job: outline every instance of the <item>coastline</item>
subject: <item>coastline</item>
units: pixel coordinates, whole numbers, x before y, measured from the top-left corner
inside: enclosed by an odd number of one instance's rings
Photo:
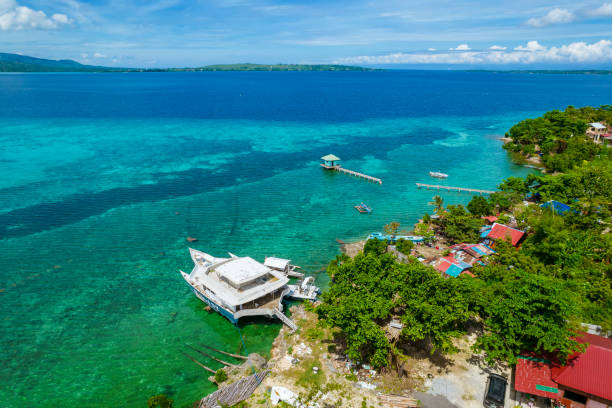
[[[523,166],[529,168],[535,169],[543,173],[547,173],[544,167],[543,162],[540,156],[533,156],[525,157],[524,155],[520,155],[521,159],[525,161],[523,162],[512,160],[515,164]],[[505,145],[513,140],[507,137],[500,137],[499,140],[503,142],[504,146]]]

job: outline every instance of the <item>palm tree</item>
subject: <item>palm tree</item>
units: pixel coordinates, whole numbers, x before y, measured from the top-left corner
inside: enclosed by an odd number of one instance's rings
[[[435,210],[434,210],[437,215],[439,215],[443,212],[444,208],[443,204],[444,202],[442,198],[438,195],[437,195],[433,197],[433,205],[436,207]]]

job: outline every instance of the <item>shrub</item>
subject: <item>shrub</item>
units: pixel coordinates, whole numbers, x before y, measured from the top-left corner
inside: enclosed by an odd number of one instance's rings
[[[164,395],[163,394],[159,394],[151,397],[148,399],[147,404],[148,408],[172,408],[173,406],[173,400],[168,398]]]
[[[215,380],[215,382],[219,384],[227,380],[227,373],[222,369],[218,369],[220,370],[217,370],[214,376]]]
[[[412,241],[408,240],[402,238],[402,239],[397,240],[396,245],[397,250],[402,253],[406,255],[410,255],[410,253],[414,245]]]
[[[372,253],[376,255],[381,255],[386,252],[387,246],[387,242],[383,240],[373,239],[369,239],[366,243],[364,247],[364,253],[369,254],[367,253]]]

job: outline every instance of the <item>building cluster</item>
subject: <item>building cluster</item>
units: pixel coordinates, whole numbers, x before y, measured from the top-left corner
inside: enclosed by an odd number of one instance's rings
[[[485,225],[480,232],[480,243],[461,243],[449,247],[449,254],[445,256],[435,259],[428,263],[446,277],[457,277],[463,274],[474,276],[470,270],[474,265],[486,265],[486,257],[494,253],[494,248],[497,241],[502,240],[509,241],[513,246],[517,247],[525,236],[525,232],[509,226],[495,222],[498,217],[482,217],[492,225]]]

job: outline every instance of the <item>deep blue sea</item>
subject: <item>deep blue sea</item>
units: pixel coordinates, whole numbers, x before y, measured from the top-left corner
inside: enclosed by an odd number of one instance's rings
[[[260,259],[271,255],[290,258],[325,285],[325,266],[339,251],[336,239],[357,240],[391,221],[399,221],[406,230],[427,210],[434,192],[416,189],[414,182],[439,182],[428,177],[428,170],[449,173],[445,184],[492,190],[505,176],[526,174],[528,170],[510,163],[498,140],[514,123],[552,109],[612,103],[612,76],[508,74],[475,72],[389,71],[385,72],[218,72],[192,73],[0,74],[0,384],[0,407],[142,407],[149,396],[163,392],[175,399],[178,407],[185,407],[214,389],[203,370],[179,353],[188,344],[206,343],[231,352],[267,352],[280,327],[275,321],[255,320],[240,325],[244,347],[238,329],[219,315],[207,313],[183,282],[178,271],[192,269],[186,237],[197,237],[194,247],[219,257],[227,251]],[[320,169],[319,158],[329,152],[341,157],[345,167],[383,179],[382,186]],[[441,192],[447,203],[468,203],[470,195]],[[361,215],[352,208],[363,200],[375,209],[371,216]],[[218,364],[201,358],[216,369]]]

